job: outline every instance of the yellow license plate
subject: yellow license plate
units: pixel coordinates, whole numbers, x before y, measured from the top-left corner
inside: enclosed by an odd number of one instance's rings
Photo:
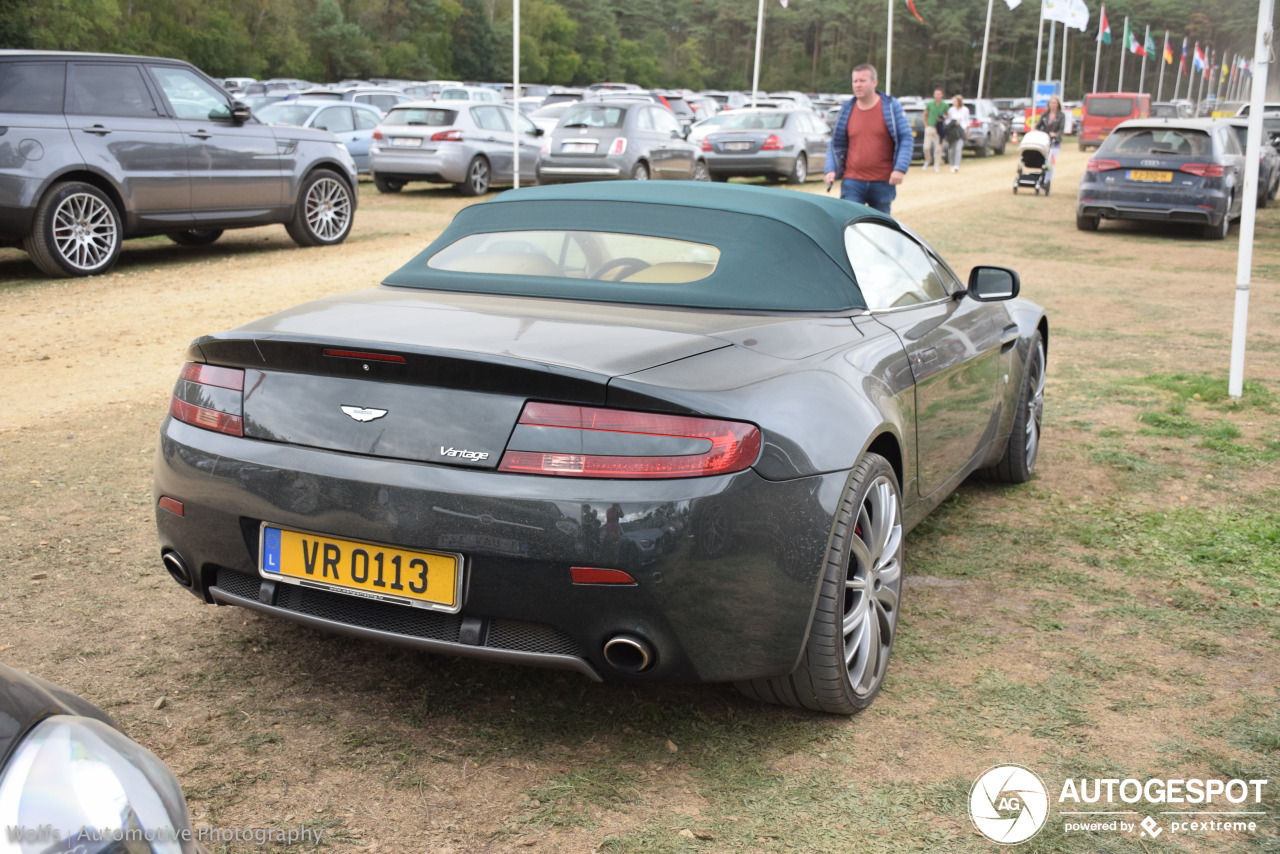
[[[462,559],[458,554],[412,551],[372,543],[335,538],[262,524],[260,536],[260,573],[263,577],[303,586],[317,587],[364,598],[454,613],[460,610]]]
[[[1172,181],[1172,172],[1166,171],[1134,170],[1129,170],[1129,180],[1135,181],[1156,182],[1168,183]]]

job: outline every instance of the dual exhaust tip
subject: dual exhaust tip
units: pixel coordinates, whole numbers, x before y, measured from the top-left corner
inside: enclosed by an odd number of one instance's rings
[[[612,637],[604,643],[603,652],[605,660],[615,669],[623,673],[632,674],[644,672],[652,666],[656,659],[656,654],[649,642],[635,636],[623,634]]]

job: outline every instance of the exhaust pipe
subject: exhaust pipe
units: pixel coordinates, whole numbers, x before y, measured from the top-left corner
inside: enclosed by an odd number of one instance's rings
[[[192,584],[192,577],[185,563],[175,551],[167,551],[162,554],[162,559],[166,568],[175,581],[176,581],[184,587],[190,588]]]
[[[652,665],[656,657],[654,651],[648,642],[632,635],[618,635],[605,642],[603,649],[603,654],[607,662],[618,671],[631,674],[645,671]]]

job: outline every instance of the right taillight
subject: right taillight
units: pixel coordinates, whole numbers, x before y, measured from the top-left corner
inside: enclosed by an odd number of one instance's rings
[[[1181,171],[1201,177],[1205,178],[1222,177],[1224,173],[1224,169],[1222,165],[1218,164],[1200,163],[1187,163],[1179,167]]]
[[[1086,167],[1087,171],[1092,172],[1098,172],[1114,170],[1121,168],[1121,164],[1117,161],[1108,159],[1095,158],[1089,160]]]
[[[701,143],[701,150],[705,152],[713,151],[712,145],[708,138],[704,137]]]
[[[626,153],[627,143],[627,137],[617,137],[612,143],[609,149],[609,155],[620,155]]]
[[[519,448],[505,451],[497,470],[507,472],[589,478],[652,479],[697,477],[733,473],[750,467],[759,455],[762,442],[759,429],[750,423],[707,418],[532,402],[525,404],[510,445]]]
[[[780,138],[774,134],[770,134],[761,147],[761,150],[782,150],[784,146]]]
[[[244,370],[189,362],[184,366],[174,390],[169,413],[177,420],[200,428],[237,436],[243,436],[243,402]]]
[[[433,141],[463,141],[462,131],[457,129],[452,130],[444,131],[433,134],[430,138]]]

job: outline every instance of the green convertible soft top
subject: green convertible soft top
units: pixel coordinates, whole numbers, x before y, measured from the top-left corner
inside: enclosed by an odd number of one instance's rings
[[[752,186],[668,181],[633,182],[623,181],[527,188],[509,191],[460,211],[447,229],[421,253],[384,280],[384,285],[439,290],[669,306],[749,310],[832,311],[866,308],[844,248],[844,228],[850,221],[885,217],[871,208],[815,194]],[[666,284],[448,271],[428,267],[430,257],[467,235],[545,229],[598,231],[648,235],[709,244],[720,249],[720,260],[712,274],[695,282]]]

